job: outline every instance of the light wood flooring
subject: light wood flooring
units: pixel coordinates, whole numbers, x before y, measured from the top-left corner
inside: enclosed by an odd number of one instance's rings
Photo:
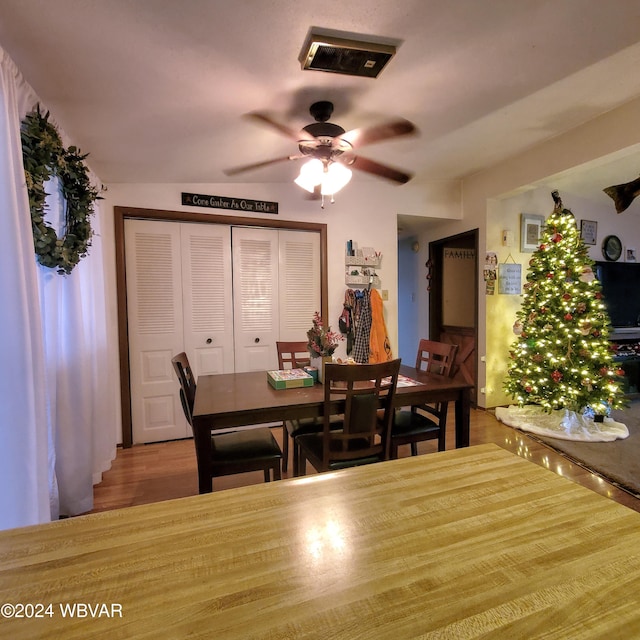
[[[94,511],[101,511],[173,499],[197,494],[197,477],[194,445],[191,439],[177,441],[135,446],[127,449],[119,448],[111,469],[103,474],[103,481],[94,487]],[[495,443],[512,452],[613,500],[640,512],[640,500],[608,483],[601,478],[520,432],[497,421],[491,411],[472,410],[470,444]],[[221,490],[263,482],[263,476],[261,472],[214,478],[214,490]],[[451,405],[447,431],[447,450],[455,447],[453,419],[453,407]],[[437,442],[431,441],[419,444],[419,454],[427,454],[437,451]],[[273,432],[277,440],[281,442],[282,428],[274,428]],[[292,466],[289,462],[289,473],[283,473],[283,478],[292,477]],[[408,447],[403,447],[402,455],[408,455]],[[308,473],[314,473],[313,469],[307,464]]]

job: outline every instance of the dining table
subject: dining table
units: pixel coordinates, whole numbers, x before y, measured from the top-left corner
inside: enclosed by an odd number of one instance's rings
[[[324,386],[318,383],[308,387],[276,389],[269,384],[266,370],[224,374],[204,375],[198,376],[192,421],[195,445],[198,461],[199,493],[212,492],[212,480],[210,472],[211,446],[210,438],[213,431],[251,425],[318,417],[322,416],[324,408]],[[472,385],[461,379],[447,377],[406,365],[400,365],[400,376],[394,402],[394,408],[440,402],[455,402],[455,447],[469,447],[470,395]],[[334,407],[335,414],[342,412],[342,404],[336,400]]]
[[[104,512],[0,532],[0,637],[14,640],[163,639],[285,640],[482,639],[575,639],[640,638],[640,514],[491,443],[347,469]]]

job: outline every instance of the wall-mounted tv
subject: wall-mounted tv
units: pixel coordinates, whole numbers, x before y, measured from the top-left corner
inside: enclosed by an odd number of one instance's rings
[[[631,327],[640,327],[640,263],[604,262],[596,262],[595,267],[596,278],[601,282],[604,300],[611,322],[612,327],[616,328]]]

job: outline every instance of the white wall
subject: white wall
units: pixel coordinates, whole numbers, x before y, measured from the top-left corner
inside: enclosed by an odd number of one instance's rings
[[[329,323],[334,330],[338,330],[338,318],[342,311],[346,286],[344,256],[346,240],[357,241],[358,246],[372,246],[384,256],[379,271],[383,289],[388,290],[388,302],[384,303],[386,325],[394,355],[398,355],[397,220],[397,214],[415,215],[428,210],[444,217],[459,216],[459,202],[447,205],[441,183],[431,189],[427,186],[414,187],[410,185],[396,186],[380,181],[367,180],[359,183],[355,180],[337,195],[334,204],[326,202],[323,210],[319,201],[306,201],[303,190],[293,184],[111,184],[104,195],[106,215],[111,218],[105,224],[105,249],[108,258],[115,265],[113,221],[113,206],[123,206],[176,211],[190,211],[210,214],[242,216],[241,212],[181,206],[181,192],[185,192],[279,202],[278,220],[301,221],[327,224],[328,265],[328,299]],[[109,325],[114,337],[117,330],[115,268],[108,277]],[[277,216],[249,213],[247,217],[259,217],[268,220]],[[343,354],[345,347],[343,342],[338,353]],[[121,425],[116,425],[117,431],[121,434]]]

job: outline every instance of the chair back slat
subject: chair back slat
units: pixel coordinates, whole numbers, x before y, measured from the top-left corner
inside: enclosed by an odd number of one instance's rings
[[[450,377],[454,371],[453,366],[458,348],[458,345],[454,345],[425,339],[420,339],[416,360],[416,369],[434,373],[448,377]]]
[[[307,349],[307,342],[303,341],[277,341],[276,345],[278,357],[278,365],[280,370],[289,369],[302,368],[310,365],[310,355]]]

